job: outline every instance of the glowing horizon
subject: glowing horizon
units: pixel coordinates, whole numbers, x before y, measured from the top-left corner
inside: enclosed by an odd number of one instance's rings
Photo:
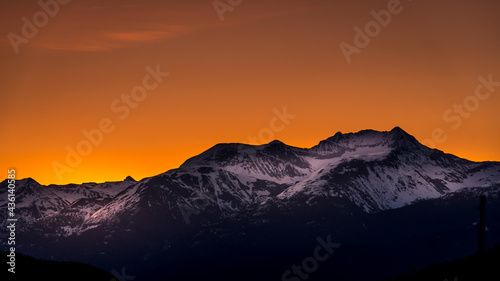
[[[28,178],[32,178],[41,184],[46,185],[54,184],[58,185],[71,184],[94,183],[99,183],[117,181],[121,181],[130,176],[137,181],[139,181],[145,178],[152,177],[170,170],[179,168],[185,161],[200,154],[205,151],[217,144],[213,143],[215,144],[211,145],[192,155],[179,162],[179,164],[166,169],[166,170],[161,171],[161,167],[158,167],[160,171],[150,175],[137,173],[139,177],[132,175],[126,175],[121,178],[110,178],[108,174],[104,173],[101,175],[96,175],[95,172],[92,172],[94,180],[90,180],[84,179],[65,182],[48,182],[40,180],[31,176],[26,176],[16,177],[19,179]],[[333,136],[333,134],[318,141],[314,144],[309,146],[299,146],[287,143],[284,144],[295,147],[307,149],[311,148],[316,145],[321,141]],[[454,154],[454,155],[468,160],[477,162],[486,161],[495,161],[493,160],[474,160],[469,158]],[[246,143],[244,144],[257,145],[255,146],[267,144],[278,139],[273,139],[266,143]],[[343,134],[354,133],[358,132],[342,132],[338,131]],[[378,131],[390,131],[391,129],[385,130],[375,130]],[[10,167],[16,169],[17,175],[19,170],[14,167]],[[121,169],[116,172],[120,173]],[[24,174],[21,170],[20,174]],[[236,143],[234,142],[226,142],[229,143]],[[444,153],[450,153],[445,151],[444,151]],[[417,139],[421,143],[423,142]],[[85,174],[85,171],[81,171]],[[411,135],[411,133],[407,132],[408,133]]]

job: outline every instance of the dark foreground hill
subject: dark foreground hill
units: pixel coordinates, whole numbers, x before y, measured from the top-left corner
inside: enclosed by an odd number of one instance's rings
[[[393,281],[442,281],[446,280],[453,281],[479,281],[500,280],[500,272],[499,268],[500,264],[500,244],[499,244],[481,253],[477,253],[474,255],[448,262],[432,265],[430,267],[410,273],[403,274]]]
[[[16,262],[15,273],[11,273],[6,270],[8,266],[6,262],[8,253],[4,252],[0,252],[0,254],[3,258],[2,276],[1,280],[40,280],[63,281],[116,281],[117,279],[107,272],[105,271],[86,264],[75,262],[61,262],[36,259],[32,257],[20,254],[16,254]]]

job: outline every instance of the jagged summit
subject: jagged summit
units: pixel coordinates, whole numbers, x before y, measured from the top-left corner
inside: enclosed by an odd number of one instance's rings
[[[390,132],[404,133],[406,134],[408,133],[401,128],[399,126],[395,126]]]
[[[285,144],[279,140],[274,140],[265,145],[269,146],[274,145],[278,145],[282,146],[283,145],[287,145]]]
[[[30,177],[27,178],[25,178],[17,181],[25,182],[27,184],[38,184],[39,186],[39,183],[34,179]]]
[[[379,131],[368,129],[353,133],[348,133],[344,134],[340,132],[335,133],[334,136],[328,138],[312,148],[306,149],[299,148],[288,145],[279,140],[275,140],[263,145],[255,145],[232,143],[223,143],[217,144],[204,152],[187,160],[180,166],[183,167],[198,165],[205,165],[211,162],[224,163],[228,164],[233,162],[243,155],[268,153],[272,154],[277,153],[290,155],[290,153],[306,153],[306,151],[317,153],[323,156],[327,155],[330,157],[340,156],[349,151],[353,151],[361,147],[386,147],[387,149],[396,148],[419,149],[422,145],[412,136],[407,133],[399,127],[395,127],[390,131]]]
[[[21,183],[26,184],[35,184],[39,185],[39,183],[37,181],[30,177],[26,178],[20,179],[15,179],[15,180],[17,184]],[[4,179],[0,184],[8,184],[8,180],[10,179]]]
[[[132,182],[136,182],[136,181],[133,177],[129,176],[128,176],[123,180],[125,181]]]
[[[384,146],[387,149],[403,148],[412,149],[420,149],[422,145],[412,136],[407,133],[399,127],[395,127],[390,131],[378,131],[370,129],[362,130],[358,132],[345,134],[338,132],[333,136],[326,139],[320,142],[315,146],[310,149],[322,155],[336,156],[340,156],[349,151],[353,151],[363,147],[370,148],[374,148],[379,147],[381,150]]]
[[[16,186],[20,187],[21,188],[35,188],[39,186],[40,186],[40,182],[39,184],[37,181],[30,177],[22,179],[19,180],[16,180]]]
[[[412,149],[420,149],[425,146],[419,143],[417,139],[399,127],[394,127],[389,133],[390,136],[393,142],[393,147]]]

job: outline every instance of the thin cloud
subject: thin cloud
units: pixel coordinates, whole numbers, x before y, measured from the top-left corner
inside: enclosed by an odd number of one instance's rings
[[[70,34],[62,36],[47,38],[37,44],[40,47],[53,50],[77,51],[88,52],[95,52],[108,51],[116,49],[136,46],[173,38],[177,37],[183,34],[193,31],[195,28],[187,26],[177,25],[166,25],[154,30],[101,32],[88,33],[82,35]]]
[[[33,46],[52,50],[86,52],[101,52],[124,48],[128,48],[176,38],[185,34],[202,30],[249,24],[256,21],[302,13],[319,8],[317,7],[291,7],[279,10],[269,10],[264,13],[255,11],[247,12],[241,7],[241,14],[233,14],[233,19],[219,22],[215,10],[209,10],[204,13],[196,12],[194,16],[189,16],[189,22],[186,22],[187,15],[176,21],[185,23],[176,23],[160,24],[154,23],[154,19],[165,18],[171,18],[171,15],[160,15],[153,11],[146,21],[144,13],[137,13],[133,20],[124,24],[121,20],[113,18],[100,19],[93,22],[82,21],[85,18],[80,18],[75,22],[65,25],[54,26],[53,32],[48,31],[33,42]],[[89,9],[102,10],[110,7],[96,5],[83,7]],[[174,14],[179,18],[179,10]],[[140,19],[148,22],[139,23]],[[106,28],[102,30],[104,21]]]
[[[167,26],[160,31],[139,31],[119,32],[115,32],[107,33],[106,35],[109,39],[116,40],[126,41],[141,42],[149,42],[156,41],[169,38],[173,38],[188,32],[193,29],[186,26],[175,25],[173,26]]]

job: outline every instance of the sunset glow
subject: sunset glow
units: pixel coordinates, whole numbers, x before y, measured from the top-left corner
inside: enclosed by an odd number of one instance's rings
[[[354,1],[310,0],[242,1],[239,5],[227,6],[223,14],[213,1],[47,1],[58,5],[42,7],[35,1],[10,2],[3,5],[0,48],[1,69],[0,82],[0,166],[7,178],[7,169],[16,168],[18,178],[31,177],[43,184],[115,181],[130,175],[137,180],[167,171],[216,144],[234,142],[262,144],[278,139],[291,146],[310,147],[340,131],[346,133],[365,129],[390,130],[397,125],[426,145],[475,161],[500,161],[500,53],[499,20],[500,2],[491,0],[429,1],[360,0]],[[358,50],[347,58],[340,46],[343,41]],[[355,43],[363,39],[355,30],[361,30],[368,40],[362,48]],[[390,13],[390,19],[381,17],[390,7],[399,12]],[[55,167],[54,161],[70,169],[65,171]],[[73,159],[70,150],[74,150],[82,159]]]

